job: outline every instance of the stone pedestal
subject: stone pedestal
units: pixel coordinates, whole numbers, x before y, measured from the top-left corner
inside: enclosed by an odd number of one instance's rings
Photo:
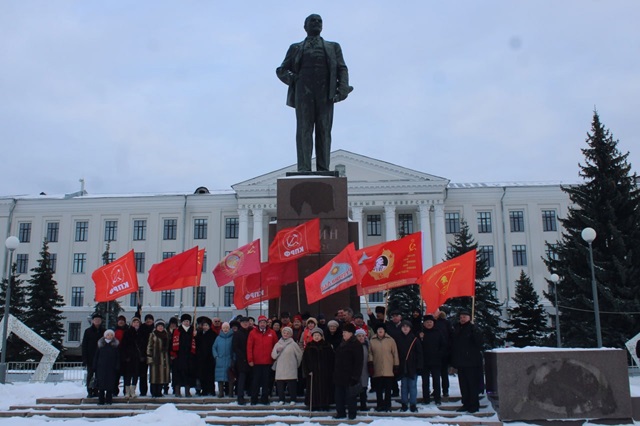
[[[565,349],[541,348],[536,351],[511,349],[487,351],[485,359],[487,393],[500,419],[505,421],[592,419],[630,419],[632,415],[631,402],[626,355],[625,351],[616,349]]]
[[[292,284],[283,288],[281,300],[270,300],[269,311],[273,313],[285,311],[292,313],[309,311],[314,316],[322,312],[330,318],[340,308],[351,307],[355,310],[359,310],[359,300],[355,287],[328,297],[312,305],[308,305],[304,285],[304,278],[321,267],[346,247],[349,243],[358,241],[357,224],[348,222],[347,179],[343,177],[303,176],[294,176],[279,179],[277,183],[277,223],[269,228],[269,239],[271,243],[277,232],[283,229],[296,226],[314,218],[320,218],[321,253],[308,255],[298,261],[299,275],[299,285]]]

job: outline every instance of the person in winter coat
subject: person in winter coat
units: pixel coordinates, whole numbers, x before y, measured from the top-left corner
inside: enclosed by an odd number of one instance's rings
[[[196,336],[196,350],[197,372],[197,377],[200,383],[200,395],[215,395],[215,360],[212,352],[212,348],[217,336],[217,335],[211,328],[211,320],[206,317],[201,320],[201,329]]]
[[[369,343],[367,339],[367,332],[362,328],[358,328],[360,329],[356,329],[355,335],[357,340],[362,345],[363,353],[363,365],[360,383],[362,388],[359,396],[360,400],[360,411],[367,411],[367,392],[369,379],[368,366],[368,361]]]
[[[96,353],[93,362],[93,366],[96,377],[96,388],[98,391],[99,405],[111,405],[113,395],[115,391],[120,365],[119,343],[113,330],[109,329],[104,332],[104,336],[98,340]]]
[[[141,357],[138,370],[139,380],[139,388],[140,396],[146,396],[148,392],[148,369],[146,353],[148,343],[150,334],[153,333],[155,320],[153,314],[145,314],[144,321],[140,326],[137,336],[137,343]],[[139,304],[136,317],[140,318],[141,312],[141,307]]]
[[[196,342],[195,340],[196,332],[195,328],[191,325],[191,315],[184,313],[181,317],[181,323],[179,327],[175,329],[172,336],[171,357],[173,361],[174,393],[176,396],[181,397],[180,387],[184,387],[184,397],[191,397],[190,388],[195,385],[196,353]]]
[[[376,412],[391,411],[391,398],[392,384],[400,363],[396,344],[395,340],[386,334],[386,328],[384,323],[376,323],[376,335],[370,340],[369,345],[368,364],[369,374],[372,379],[372,385],[376,392]]]
[[[171,340],[170,335],[165,329],[165,323],[161,318],[154,322],[155,327],[150,335],[146,349],[146,362],[149,367],[150,372],[149,376],[151,396],[156,398],[163,396],[163,387],[167,385],[170,381],[170,360],[169,349],[171,345]]]
[[[233,349],[234,369],[237,376],[237,401],[239,405],[245,405],[245,394],[247,378],[251,371],[251,367],[248,362],[247,357],[247,347],[248,337],[250,333],[249,320],[247,317],[241,317],[239,321],[240,326],[236,332],[234,332],[232,345]]]
[[[449,397],[449,369],[451,362],[451,345],[453,328],[447,317],[447,313],[443,311],[437,310],[434,316],[436,319],[435,327],[439,330],[443,337],[444,341],[444,347],[442,357],[442,361],[440,373],[442,392],[443,397]]]
[[[140,328],[140,318],[134,317],[131,322],[131,326],[127,328],[124,332],[122,340],[119,344],[121,360],[121,368],[124,378],[123,384],[125,397],[132,398],[136,396],[135,391],[138,380],[141,355],[138,343],[138,335]]]
[[[444,338],[440,330],[435,327],[435,318],[431,315],[426,315],[424,319],[422,332],[420,333],[423,356],[422,389],[423,395],[423,404],[429,404],[431,393],[429,384],[430,376],[433,384],[433,396],[436,405],[441,405],[441,388],[440,384],[441,372],[441,367],[443,360],[443,354],[445,350]]]
[[[335,388],[336,419],[341,419],[346,418],[348,413],[349,420],[355,419],[357,412],[357,398],[360,393],[361,387],[360,383],[363,365],[362,346],[357,340],[354,335],[356,330],[354,325],[350,323],[343,324],[343,341],[336,350],[333,377]]]
[[[87,392],[87,398],[98,397],[98,391],[93,385],[93,380],[95,371],[93,366],[93,362],[97,348],[97,344],[99,340],[103,335],[105,330],[102,324],[103,318],[99,313],[94,313],[91,318],[91,326],[84,331],[83,337],[81,345],[82,349],[82,361],[87,370],[86,382]]]
[[[275,361],[274,365],[276,386],[279,399],[279,405],[284,405],[285,401],[285,386],[289,393],[291,400],[289,405],[296,405],[297,390],[298,368],[302,361],[303,353],[299,345],[292,339],[293,331],[289,326],[282,329],[282,338],[276,343],[271,352],[271,356]]]
[[[334,320],[330,320],[327,324],[328,331],[325,335],[324,338],[332,347],[335,351],[340,344],[341,344],[343,340],[342,335],[338,321]]]
[[[229,376],[229,370],[232,366],[233,360],[233,333],[228,322],[224,322],[221,327],[220,333],[213,343],[212,349],[212,353],[215,360],[215,379],[218,383],[218,397],[223,397],[225,393],[225,388],[228,395],[231,395],[233,391]]]
[[[266,316],[262,315],[258,317],[258,327],[254,328],[249,335],[247,342],[247,359],[249,366],[253,367],[253,376],[251,392],[251,404],[255,406],[258,402],[258,397],[260,389],[262,390],[260,402],[265,405],[269,405],[270,381],[270,374],[273,361],[271,355],[274,345],[278,342],[277,337],[274,331],[267,327],[267,320]]]
[[[482,381],[482,349],[483,341],[481,332],[471,321],[470,313],[465,310],[459,311],[459,323],[454,328],[452,343],[452,366],[458,370],[458,377],[462,399],[462,407],[457,410],[459,412],[467,411],[472,414],[479,410],[479,404],[480,384]]]
[[[115,338],[119,343],[120,359],[123,360],[125,355],[124,352],[126,348],[122,344],[124,338],[124,334],[128,329],[127,321],[125,315],[118,315],[116,326],[114,330]],[[120,365],[120,369],[116,378],[114,393],[114,396],[117,396],[119,392],[119,382],[121,377],[124,383],[125,370],[124,372],[125,365],[122,362]],[[127,396],[124,388],[123,390],[124,396]]]
[[[407,411],[409,403],[411,412],[417,412],[417,376],[422,373],[423,365],[423,359],[422,346],[419,339],[412,331],[413,326],[412,321],[404,320],[401,327],[402,334],[397,341],[397,346],[400,365],[399,365],[401,384],[401,402],[402,406],[401,411]]]
[[[324,334],[323,330],[319,328],[312,329],[312,341],[308,343],[303,352],[302,369],[306,382],[305,405],[309,407],[311,411],[327,411],[330,405],[333,401],[333,388],[332,377],[334,366],[334,351],[332,346],[324,340]]]
[[[303,323],[302,316],[298,314],[294,316],[291,327],[293,331],[293,335],[292,338],[297,342],[301,342],[304,329],[302,325]],[[283,326],[284,328],[284,323]]]
[[[306,326],[303,332],[301,340],[302,342],[302,348],[306,347],[306,344],[312,341],[312,330],[318,327],[316,318],[311,317],[309,318],[308,318],[306,322]]]

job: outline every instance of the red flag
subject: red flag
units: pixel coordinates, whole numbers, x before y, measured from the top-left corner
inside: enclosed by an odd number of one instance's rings
[[[149,271],[148,282],[152,291],[158,291],[176,289],[199,285],[201,274],[202,260],[198,246],[193,247],[193,248],[153,265]]]
[[[222,259],[214,269],[213,272],[217,285],[221,287],[239,277],[260,272],[261,268],[260,263],[261,258],[260,253],[260,238],[250,243],[234,250]]]
[[[422,232],[416,232],[400,239],[386,242],[359,250],[358,257],[361,268],[362,280],[358,290],[363,294],[368,294],[393,288],[416,283],[422,274]]]
[[[420,279],[422,297],[426,303],[428,312],[433,312],[443,304],[448,299],[453,297],[470,296],[475,296],[476,258],[476,250],[472,250],[462,255],[436,265],[426,271]]]
[[[277,233],[269,248],[268,254],[270,263],[286,262],[300,258],[308,254],[320,252],[320,219],[316,218],[295,227],[283,229]]]
[[[305,285],[308,303],[312,304],[330,295],[338,292],[357,284],[360,280],[359,271],[354,243],[351,243],[330,261],[315,272],[305,278]]]
[[[127,254],[112,262],[99,268],[92,273],[92,279],[95,284],[95,302],[104,302],[111,301],[128,294],[138,291],[138,284],[135,264],[134,251],[130,250]]]
[[[298,271],[297,262],[276,263],[276,264],[266,262],[261,264],[261,273],[244,276],[234,279],[234,304],[237,309],[243,309],[248,306],[255,303],[280,297],[282,286],[294,282],[298,281]]]

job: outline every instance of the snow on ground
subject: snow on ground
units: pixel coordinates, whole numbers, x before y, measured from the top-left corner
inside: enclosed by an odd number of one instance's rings
[[[158,423],[169,425],[192,426],[206,426],[205,420],[196,414],[177,410],[174,404],[168,403],[151,412],[127,418],[125,423],[122,419],[89,420],[85,419],[61,420],[51,420],[44,417],[22,418],[0,418],[0,426],[56,426],[60,425],[69,426],[139,426]],[[73,397],[80,398],[86,396],[86,389],[80,383],[68,382],[54,384],[50,383],[42,384],[19,383],[0,385],[0,410],[7,410],[10,406],[23,405],[34,405],[37,398],[66,397]],[[413,420],[405,418],[388,418],[390,419],[375,420],[369,425],[378,426],[397,426],[398,422],[408,426],[438,425],[437,421],[442,419],[435,418],[433,424],[419,419]],[[640,397],[640,376],[632,376],[630,380],[631,396]],[[452,395],[459,395],[456,378],[452,377],[450,390]],[[421,411],[433,411],[438,410],[433,406],[419,406]],[[475,417],[469,416],[463,416],[458,419],[472,421]],[[275,426],[285,426],[277,421],[277,416],[273,416]],[[525,423],[510,423],[509,426],[521,426]],[[482,419],[498,421],[497,416]],[[308,426],[312,423],[305,423],[304,426]],[[639,421],[634,425],[640,425]]]

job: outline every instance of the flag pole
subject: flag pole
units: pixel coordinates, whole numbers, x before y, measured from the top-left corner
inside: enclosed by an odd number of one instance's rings
[[[297,295],[298,313],[302,312],[301,311],[300,298],[300,292],[299,279],[296,283],[297,291]]]
[[[475,296],[471,296],[472,298],[472,306],[471,319],[472,323],[474,321],[475,313]]]
[[[259,301],[260,305],[260,315],[263,315],[263,304],[262,306],[263,299],[262,301],[263,296],[262,279],[262,271],[261,269],[259,278],[260,280],[260,297]]]

